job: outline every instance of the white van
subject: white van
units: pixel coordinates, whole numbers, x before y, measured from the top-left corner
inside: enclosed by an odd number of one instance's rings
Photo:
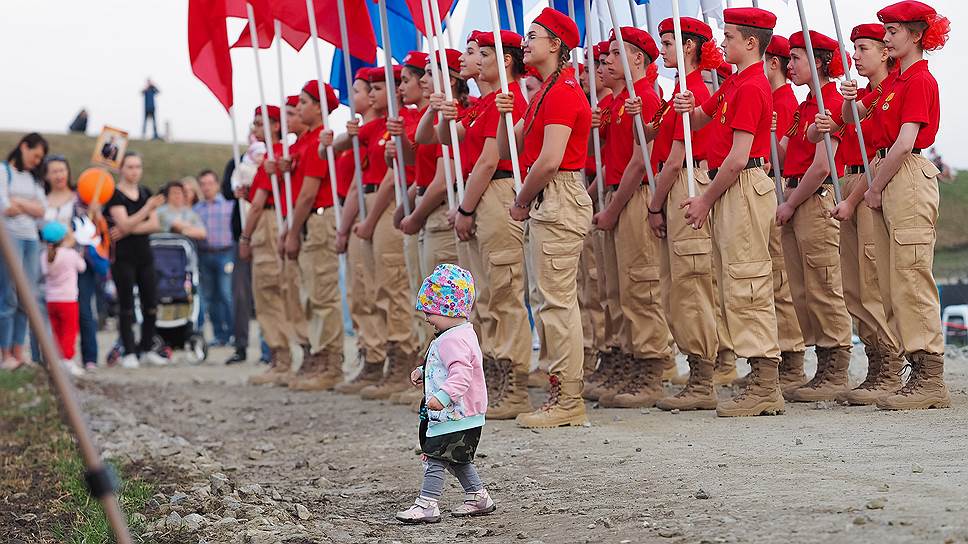
[[[968,345],[968,305],[951,305],[944,309],[942,317],[942,325],[945,344],[955,346],[964,346]]]

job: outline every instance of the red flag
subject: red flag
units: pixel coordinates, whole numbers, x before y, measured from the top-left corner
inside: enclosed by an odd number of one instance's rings
[[[251,0],[247,2],[252,4],[260,48],[270,48],[275,37],[274,26],[275,19],[280,19],[283,39],[299,52],[308,40],[309,36],[308,28],[304,31],[292,28],[284,17],[280,16],[279,2],[271,4],[265,0]],[[247,19],[246,0],[227,0],[228,6],[228,16]],[[247,25],[242,31],[236,41],[232,44],[231,48],[248,47],[253,47],[249,29]]]
[[[422,6],[425,0],[405,0],[410,11],[414,24],[418,31],[427,36],[429,35],[424,25],[424,16]],[[429,0],[436,1],[439,7],[439,15],[443,19],[450,11],[453,0]],[[433,13],[429,14],[432,20]]]
[[[190,60],[193,73],[208,87],[227,110],[233,106],[232,68],[225,22],[226,0],[190,0],[188,11],[188,36]]]
[[[318,37],[339,48],[343,48],[337,12],[338,8],[336,2],[343,2],[346,14],[349,44],[347,48],[353,57],[369,63],[376,62],[376,40],[366,3],[367,0],[313,0]],[[309,19],[305,0],[273,0],[273,15],[295,31],[309,33]]]

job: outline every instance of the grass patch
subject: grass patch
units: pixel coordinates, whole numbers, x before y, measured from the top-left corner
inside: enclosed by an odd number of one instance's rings
[[[202,143],[131,140],[127,149],[141,153],[144,157],[144,183],[147,187],[155,189],[168,181],[190,175],[194,176],[204,169],[212,169],[221,177],[223,170],[232,156],[231,145]],[[88,165],[95,146],[95,138],[76,134],[59,134],[45,133],[44,137],[49,141],[51,153],[63,155],[69,160],[75,179]],[[8,152],[15,147],[23,134],[18,132],[0,132],[0,151],[5,159]]]
[[[112,532],[98,502],[89,496],[83,478],[84,466],[75,446],[72,436],[61,420],[57,404],[50,391],[45,373],[37,368],[26,368],[13,372],[0,372],[0,500],[0,531],[5,542],[76,544],[97,544],[113,542]],[[144,512],[159,483],[140,477],[135,466],[121,466],[119,472],[122,482],[120,489],[120,504],[128,517],[137,512]],[[139,536],[144,528],[135,521],[131,528],[135,543],[148,542]]]

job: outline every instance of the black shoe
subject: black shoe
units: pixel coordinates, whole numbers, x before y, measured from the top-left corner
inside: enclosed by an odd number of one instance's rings
[[[246,355],[245,350],[236,350],[230,358],[226,360],[225,364],[228,365],[243,363],[246,361]]]

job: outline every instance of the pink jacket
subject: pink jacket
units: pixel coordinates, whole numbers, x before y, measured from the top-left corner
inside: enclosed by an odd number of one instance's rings
[[[75,249],[66,247],[56,248],[56,253],[52,263],[48,263],[47,255],[41,255],[41,264],[42,270],[46,277],[46,301],[51,302],[76,302],[78,298],[78,274],[85,271],[87,266],[85,260]]]
[[[428,427],[427,436],[437,436],[483,425],[488,402],[483,369],[483,359],[478,339],[472,325],[467,323],[446,330],[431,343],[424,369],[424,388],[426,401],[435,396],[445,408],[440,411],[428,410]]]

